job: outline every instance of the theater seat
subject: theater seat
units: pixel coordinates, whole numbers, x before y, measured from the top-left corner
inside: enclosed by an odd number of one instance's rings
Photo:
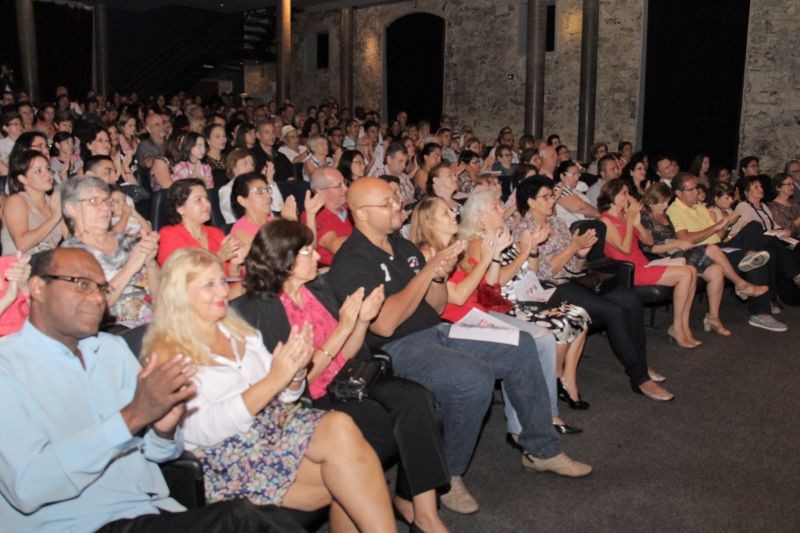
[[[166,218],[166,200],[167,190],[162,189],[153,193],[150,203],[151,214],[150,219],[153,231],[158,231],[162,228],[167,225]]]

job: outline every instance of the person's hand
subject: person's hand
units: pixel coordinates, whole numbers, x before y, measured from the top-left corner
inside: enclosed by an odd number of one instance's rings
[[[544,221],[538,224],[536,229],[531,235],[531,248],[539,245],[547,240],[551,234],[552,228],[547,221]]]
[[[222,242],[219,250],[216,255],[224,262],[231,260],[234,257],[241,246],[241,242],[232,235],[228,235]]]
[[[312,196],[311,191],[306,191],[304,204],[307,215],[308,216],[316,215],[324,206],[324,201],[321,195],[318,193]]]
[[[132,434],[138,433],[145,426],[163,418],[178,404],[184,402],[196,394],[196,385],[190,381],[198,370],[189,357],[184,355],[177,355],[159,366],[159,356],[153,352],[137,377],[137,384],[133,399],[120,413]],[[166,428],[171,421],[170,416],[162,426]]]
[[[60,221],[62,218],[61,204],[60,197],[60,191],[54,191],[47,200],[47,204],[50,210],[50,219],[54,221]]]
[[[6,292],[7,297],[13,301],[17,296],[20,290],[26,293],[28,292],[27,282],[29,278],[31,269],[30,264],[30,256],[17,250],[15,262],[10,265],[5,271],[4,276],[9,283]]]
[[[640,224],[641,217],[641,213],[643,206],[642,202],[636,200],[632,198],[629,198],[628,204],[625,212],[627,220],[633,222],[634,226]]]
[[[674,248],[684,251],[688,250],[695,246],[692,242],[685,240],[677,239],[669,240],[669,244]]]
[[[521,256],[527,257],[530,253],[533,245],[531,231],[526,228],[519,234],[517,239],[516,246]]]
[[[359,312],[358,320],[362,322],[370,322],[376,318],[379,313],[385,299],[384,285],[382,284],[378,286],[364,299]]]
[[[313,354],[313,332],[310,324],[304,323],[301,329],[296,325],[292,327],[289,337],[285,343],[279,341],[272,353],[272,359],[269,374],[284,387],[289,385],[297,372],[308,366]]]
[[[339,325],[349,332],[355,327],[356,322],[359,317],[360,311],[364,298],[364,294],[365,292],[363,287],[360,287],[346,297],[339,310]]]
[[[453,171],[454,176],[458,177],[461,173],[465,171],[467,167],[466,166],[463,162],[459,162],[451,165],[452,173]]]
[[[143,264],[153,261],[157,254],[158,250],[159,234],[155,232],[146,233],[145,231],[142,231],[140,240],[133,248],[131,255],[131,260],[135,260],[139,261]]]
[[[297,205],[294,196],[290,195],[286,199],[280,213],[281,218],[292,221],[297,221],[298,219]]]
[[[447,278],[450,273],[453,269],[457,261],[459,255],[464,251],[466,243],[463,241],[456,241],[455,243],[435,254],[425,266],[433,271],[433,278]]]
[[[270,185],[274,184],[275,167],[272,161],[267,161],[263,168],[261,172],[265,177],[267,179],[267,183]]]
[[[158,436],[172,440],[174,436],[174,431],[186,412],[186,402],[180,402],[173,407],[161,418],[153,423],[152,425]]]
[[[576,229],[572,238],[571,243],[576,250],[577,255],[580,257],[585,257],[593,245],[597,242],[598,238],[594,229],[589,229],[582,234],[579,234],[579,230]]]

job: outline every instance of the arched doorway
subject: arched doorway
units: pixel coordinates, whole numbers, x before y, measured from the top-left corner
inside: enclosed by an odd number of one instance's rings
[[[437,128],[443,111],[444,36],[445,22],[440,16],[424,13],[414,13],[398,18],[386,28],[386,68],[387,122],[391,122],[401,110],[407,111],[410,123],[414,123],[424,118],[430,120],[433,128]]]

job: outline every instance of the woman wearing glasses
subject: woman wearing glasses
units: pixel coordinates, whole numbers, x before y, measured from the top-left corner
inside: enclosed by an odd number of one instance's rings
[[[148,322],[152,316],[152,310],[149,302],[156,296],[159,285],[159,269],[156,259],[159,237],[157,233],[142,231],[141,236],[130,236],[109,231],[111,215],[111,196],[109,186],[103,180],[93,177],[75,177],[63,184],[61,190],[63,218],[73,234],[61,245],[65,247],[82,248],[92,254],[99,262],[109,283],[109,287],[105,294],[107,304],[116,324],[128,327],[134,327]]]
[[[562,162],[556,170],[556,180],[560,183],[554,188],[557,198],[556,215],[566,222],[568,226],[577,221],[597,217],[597,210],[585,195],[577,190],[581,174],[581,169],[578,164],[570,160]]]
[[[516,191],[517,205],[523,219],[515,230],[516,235],[527,229],[534,233],[542,223],[551,227],[550,237],[529,253],[529,265],[537,274],[539,279],[558,286],[550,301],[566,300],[585,309],[594,323],[599,323],[606,326],[609,342],[615,354],[624,367],[633,391],[656,401],[668,401],[673,399],[673,395],[659,385],[665,378],[649,368],[647,362],[642,301],[632,289],[619,286],[602,295],[569,280],[585,268],[586,257],[590,249],[597,241],[595,230],[591,229],[584,232],[571,234],[565,222],[554,215],[555,199],[552,180],[543,176],[535,176],[522,181]]]

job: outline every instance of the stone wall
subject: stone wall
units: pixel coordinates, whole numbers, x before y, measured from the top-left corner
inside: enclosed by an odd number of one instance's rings
[[[760,157],[762,171],[772,173],[781,170],[787,159],[800,157],[800,31],[800,4],[795,0],[751,0],[747,50],[740,132],[740,157],[753,154]]]
[[[509,125],[517,132],[522,131],[524,111],[525,55],[518,52],[519,17],[525,17],[525,5],[517,1],[499,0],[415,0],[355,9],[354,97],[356,105],[381,110],[384,96],[384,36],[386,27],[401,16],[416,12],[431,13],[445,18],[444,110],[454,118],[456,124],[471,123],[478,135],[487,140],[494,138],[501,127]],[[635,140],[639,87],[642,28],[642,0],[602,0],[599,34],[598,95],[609,94],[607,98],[598,97],[596,138],[614,143],[622,138]],[[577,143],[577,117],[580,65],[581,0],[559,0],[556,4],[556,46],[546,57],[545,132],[559,132],[565,143],[574,148]],[[293,27],[295,66],[292,81],[292,98],[303,106],[329,95],[338,96],[338,11],[296,15]],[[306,45],[305,36],[325,29],[331,33],[331,67],[327,72],[305,69]]]

